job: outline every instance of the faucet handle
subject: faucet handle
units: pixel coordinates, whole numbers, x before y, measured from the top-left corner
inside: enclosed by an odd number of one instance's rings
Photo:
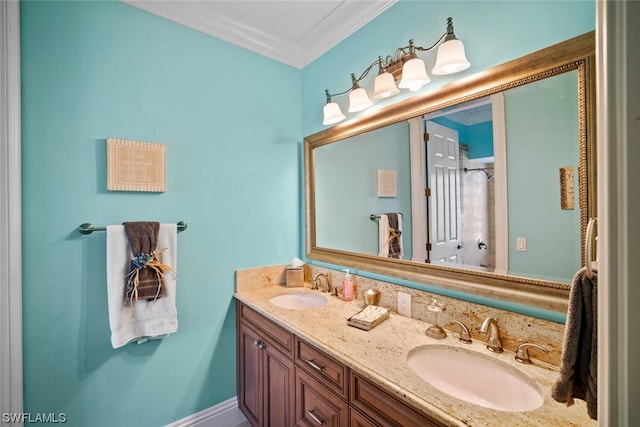
[[[467,344],[471,344],[472,342],[471,335],[469,330],[466,325],[461,322],[454,320],[453,319],[450,323],[459,325],[461,329],[460,332],[459,338],[459,342]]]
[[[535,348],[545,353],[549,352],[545,347],[532,343],[523,343],[518,346],[516,353],[515,358],[518,362],[526,364],[532,364],[529,354],[529,348]]]

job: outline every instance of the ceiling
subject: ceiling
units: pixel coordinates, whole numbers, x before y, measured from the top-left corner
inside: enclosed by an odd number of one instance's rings
[[[275,60],[300,69],[312,62],[351,34],[394,4],[398,0],[191,0],[121,0],[126,3],[213,36]]]

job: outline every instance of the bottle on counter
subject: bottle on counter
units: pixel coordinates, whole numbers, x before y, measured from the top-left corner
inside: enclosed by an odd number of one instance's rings
[[[343,270],[347,273],[346,274],[343,281],[342,298],[345,301],[352,301],[354,294],[354,285],[352,276],[347,268],[347,270]]]

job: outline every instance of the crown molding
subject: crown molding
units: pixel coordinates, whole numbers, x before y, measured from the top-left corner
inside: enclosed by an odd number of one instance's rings
[[[309,32],[300,42],[297,46],[300,52],[299,64],[298,68],[303,68],[318,58],[386,10],[398,1],[396,0],[384,0],[373,2],[351,1],[344,2],[328,16]]]
[[[151,1],[121,0],[125,3],[212,36],[293,67],[302,69],[394,4],[398,0],[366,1],[344,1],[314,27],[299,41],[272,35],[226,16],[198,11],[198,2],[190,2],[196,10],[184,7],[184,3],[173,1]],[[201,2],[201,7],[209,2]]]

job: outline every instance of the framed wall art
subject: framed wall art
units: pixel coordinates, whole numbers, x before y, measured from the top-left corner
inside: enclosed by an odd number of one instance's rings
[[[164,192],[166,187],[165,154],[165,145],[163,144],[114,138],[107,138],[107,190],[112,191]]]
[[[394,170],[377,169],[377,197],[397,197],[397,172]]]

